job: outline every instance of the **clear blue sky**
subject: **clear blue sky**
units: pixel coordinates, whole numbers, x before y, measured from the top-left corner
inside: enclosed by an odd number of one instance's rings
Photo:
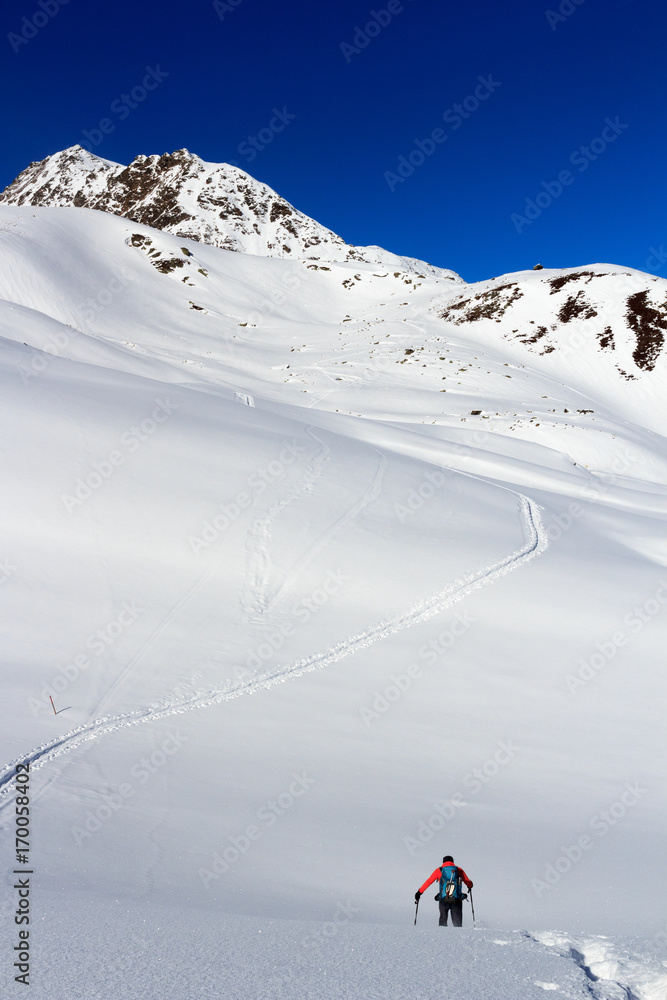
[[[170,0],[68,0],[20,0],[2,7],[2,118],[1,189],[27,164],[73,144],[87,141],[98,155],[127,164],[138,153],[160,153],[185,147],[207,160],[234,162],[353,244],[376,244],[456,270],[471,281],[534,265],[567,266],[604,261],[667,274],[667,261],[651,254],[667,244],[664,180],[667,139],[665,45],[667,10],[654,0],[514,0],[509,5],[489,0],[453,4],[428,0],[285,0],[233,0],[174,2]],[[165,76],[143,87],[148,67]],[[107,134],[94,132],[106,117]],[[286,125],[274,115],[286,109]]]

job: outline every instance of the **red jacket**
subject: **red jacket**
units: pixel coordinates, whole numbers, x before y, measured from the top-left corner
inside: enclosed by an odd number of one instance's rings
[[[422,893],[434,882],[440,879],[443,865],[437,868],[423,885],[420,887],[419,892]],[[458,874],[469,889],[473,888],[473,882],[468,877],[463,869],[459,866],[453,865],[457,870]]]

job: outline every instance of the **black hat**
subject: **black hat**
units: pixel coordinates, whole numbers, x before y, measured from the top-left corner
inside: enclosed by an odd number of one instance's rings
[[[449,862],[453,862],[454,860],[452,856],[450,855],[443,857],[443,863]]]

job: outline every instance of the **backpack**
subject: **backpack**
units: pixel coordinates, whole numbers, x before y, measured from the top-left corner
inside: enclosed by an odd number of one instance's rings
[[[461,886],[461,879],[457,865],[449,864],[441,866],[441,876],[439,882],[439,897],[439,901],[452,903],[462,899]]]

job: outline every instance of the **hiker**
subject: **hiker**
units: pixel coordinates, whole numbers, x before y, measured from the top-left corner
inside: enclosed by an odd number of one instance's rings
[[[463,919],[463,900],[468,896],[461,891],[461,881],[465,882],[468,889],[473,889],[473,883],[468,877],[463,869],[455,865],[452,855],[444,856],[442,866],[436,869],[424,884],[415,892],[415,902],[418,903],[423,892],[435,881],[439,879],[439,891],[435,898],[439,903],[439,926],[447,926],[448,916],[451,910],[452,926],[461,928]]]

